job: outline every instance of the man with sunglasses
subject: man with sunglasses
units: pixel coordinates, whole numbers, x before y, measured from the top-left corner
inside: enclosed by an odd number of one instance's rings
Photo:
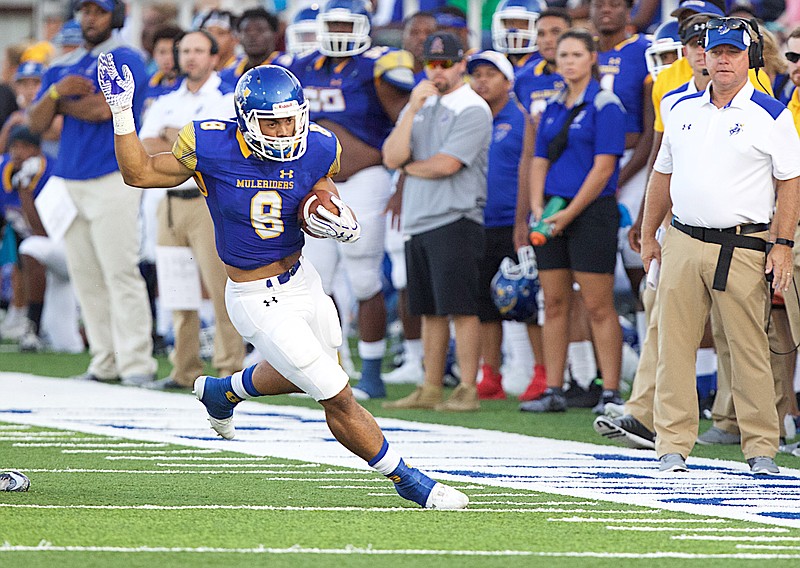
[[[422,338],[425,356],[425,382],[409,396],[384,405],[389,408],[422,408],[452,411],[472,411],[480,409],[475,385],[480,352],[480,325],[478,317],[478,266],[484,251],[483,211],[486,199],[488,151],[493,121],[489,105],[464,82],[466,66],[463,46],[457,37],[438,31],[427,39],[424,48],[426,79],[416,86],[394,129],[383,145],[383,161],[388,168],[398,169],[406,175],[402,206],[402,231],[407,236],[406,253],[410,312],[422,315]],[[449,320],[454,320],[458,361],[461,371],[461,383],[446,402],[442,402],[444,368],[449,339]]]
[[[659,346],[654,405],[655,444],[661,473],[688,472],[685,460],[696,441],[698,424],[697,400],[694,388],[694,358],[709,312],[713,309],[725,330],[731,356],[731,388],[741,435],[742,450],[753,474],[779,474],[774,460],[780,433],[770,361],[765,317],[769,293],[764,274],[773,289],[788,290],[791,282],[793,237],[800,213],[800,142],[788,110],[777,100],[756,91],[747,79],[748,69],[754,63],[758,38],[747,22],[733,18],[709,19],[703,41],[706,64],[712,82],[705,91],[680,99],[671,110],[648,189],[642,234],[642,258],[645,269],[652,270],[654,260],[662,267],[658,293]],[[671,207],[674,216],[661,248],[654,234]]]
[[[789,63],[787,70],[789,79],[794,86],[790,98],[788,99],[787,106],[793,116],[798,133],[800,133],[800,89],[797,88],[800,86],[800,26],[792,31],[788,38],[786,43],[787,49],[785,56]]]

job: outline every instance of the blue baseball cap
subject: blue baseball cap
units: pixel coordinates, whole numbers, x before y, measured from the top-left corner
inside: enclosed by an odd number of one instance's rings
[[[54,43],[61,46],[81,46],[83,43],[83,34],[79,22],[73,19],[66,22],[55,36]]]
[[[671,13],[670,15],[679,19],[686,10],[696,13],[710,14],[713,15],[723,17],[725,14],[723,9],[715,3],[704,0],[682,0],[679,4],[678,8]]]
[[[77,8],[81,8],[84,4],[91,3],[96,5],[102,9],[108,12],[112,12],[115,4],[114,0],[80,0],[77,5]]]
[[[707,51],[720,45],[730,45],[742,51],[747,50],[751,42],[751,38],[748,29],[744,27],[736,29],[732,29],[724,25],[721,27],[707,28],[706,33],[705,50]]]
[[[41,79],[45,71],[45,66],[39,62],[30,60],[20,64],[15,74],[14,81],[30,78]]]

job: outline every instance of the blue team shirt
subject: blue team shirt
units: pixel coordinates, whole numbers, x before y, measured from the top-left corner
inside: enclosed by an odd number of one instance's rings
[[[0,213],[4,213],[7,208],[21,208],[21,202],[17,189],[12,186],[12,177],[14,173],[14,166],[9,153],[0,155],[0,156],[0,184],[2,187],[2,192],[0,192]],[[42,166],[37,174],[32,178],[31,183],[33,187],[33,195],[35,199],[51,175],[53,170],[53,161],[42,154]]]
[[[487,198],[484,213],[484,223],[486,227],[506,227],[514,225],[518,187],[518,168],[522,150],[525,116],[515,101],[511,99],[499,113],[494,117],[492,139],[489,149],[487,179]]]
[[[145,94],[145,99],[143,109],[145,112],[155,99],[176,90],[180,85],[182,81],[180,77],[169,80],[164,78],[163,72],[157,71],[149,77],[147,88]]]
[[[118,170],[114,148],[112,119],[102,122],[88,122],[69,116],[64,116],[63,128],[57,161],[53,174],[69,180],[82,180],[96,178]],[[80,48],[54,61],[43,77],[40,91],[37,95],[36,101],[46,95],[51,85],[68,75],[79,75],[89,79],[95,84],[95,92],[100,92],[97,76],[97,57],[101,52],[113,53],[117,69],[121,71],[123,65],[127,65],[132,73],[136,84],[133,102],[133,112],[138,130],[147,87],[147,79],[144,61],[139,53],[119,40],[113,35],[109,40],[97,46],[90,52]]]
[[[603,88],[614,92],[622,103],[626,111],[626,132],[639,133],[643,131],[643,94],[646,81],[651,81],[646,64],[645,51],[652,43],[642,35],[636,33],[607,52],[598,52],[598,63],[600,74],[600,82]]]
[[[518,100],[529,114],[541,112],[549,99],[560,92],[565,86],[563,79],[559,74],[548,70],[546,61],[541,59],[532,66],[523,67],[516,75],[514,87],[514,92]],[[542,107],[537,110],[537,106]]]
[[[398,88],[409,91],[413,88],[413,60],[410,53],[386,47],[374,47],[361,54],[335,62],[316,51],[295,59],[289,66],[304,88],[304,94],[309,103],[311,120],[316,121],[327,119],[346,129],[363,142],[379,150],[394,125],[379,101],[375,85],[377,80],[384,80]],[[398,68],[407,68],[407,81],[398,81],[395,74],[391,79],[387,73]]]
[[[622,155],[625,148],[625,110],[617,97],[611,92],[601,89],[599,82],[592,79],[576,105],[583,101],[588,103],[574,119],[569,130],[567,147],[558,160],[551,164],[545,180],[545,196],[555,195],[571,199],[576,195],[592,167],[595,155]],[[560,131],[571,109],[565,107],[566,90],[549,102],[541,118],[537,134],[535,156],[548,158],[548,144]],[[619,173],[619,159],[615,169],[599,197],[615,195]]]
[[[235,89],[237,83],[239,79],[244,73],[250,59],[244,54],[235,59],[233,63],[219,72],[219,76],[223,83],[230,86],[231,90]],[[276,51],[268,56],[265,60],[257,65],[279,65],[285,67],[287,61],[280,52]]]
[[[515,61],[508,60],[513,64],[515,77],[519,76],[523,71],[536,66],[539,62],[543,60],[542,57],[538,51],[534,51],[533,53],[526,54]]]
[[[337,138],[330,132],[312,123],[309,132],[307,149],[303,156],[294,161],[282,162],[258,159],[247,146],[235,121],[194,121],[183,128],[172,152],[184,165],[193,170],[201,192],[204,196],[214,224],[216,247],[219,256],[225,264],[244,270],[251,270],[273,263],[302,249],[304,238],[297,219],[298,205],[320,178],[338,173],[340,148]]]

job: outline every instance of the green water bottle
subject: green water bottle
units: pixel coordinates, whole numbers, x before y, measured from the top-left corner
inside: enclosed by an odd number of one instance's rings
[[[549,199],[543,211],[541,219],[537,222],[531,223],[529,239],[534,246],[543,246],[551,236],[551,224],[544,220],[565,208],[567,204],[567,200],[561,197],[555,196]]]

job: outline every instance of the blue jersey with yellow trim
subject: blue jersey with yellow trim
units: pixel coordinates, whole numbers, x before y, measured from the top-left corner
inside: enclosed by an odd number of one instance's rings
[[[4,212],[6,208],[20,208],[21,204],[18,191],[12,184],[12,177],[15,172],[14,165],[9,154],[4,154],[0,156],[0,185],[3,189],[0,193],[0,212]],[[45,155],[41,155],[42,161],[38,172],[33,177],[30,182],[29,189],[32,189],[34,198],[37,196],[51,175],[54,163],[52,159],[48,159]]]
[[[510,58],[509,59],[514,69],[515,78],[523,72],[528,69],[536,66],[539,62],[543,60],[541,54],[537,51],[535,51],[524,55],[514,60]]]
[[[514,92],[518,100],[529,114],[540,114],[546,106],[547,100],[560,92],[564,88],[565,84],[561,76],[548,68],[546,60],[540,59],[535,65],[524,67],[515,77]]]
[[[181,84],[182,80],[179,76],[172,79],[167,79],[161,71],[157,71],[149,77],[146,91],[143,111],[149,109],[155,99],[176,90]]]
[[[251,270],[273,263],[301,250],[305,240],[297,219],[298,206],[316,182],[324,177],[338,174],[340,148],[337,138],[330,132],[316,124],[310,123],[306,153],[296,160],[283,162],[260,159],[249,150],[235,121],[194,121],[182,129],[172,151],[184,165],[195,172],[195,178],[208,206],[214,224],[217,253],[225,264],[244,270]]]
[[[643,131],[643,96],[645,83],[652,80],[647,69],[645,51],[652,44],[644,35],[635,34],[610,50],[603,52],[598,52],[598,63],[600,74],[600,84],[604,89],[613,91],[621,101],[626,111],[626,132],[632,132],[639,133]]]
[[[249,64],[249,58],[243,54],[236,59],[232,64],[219,71],[219,76],[223,83],[230,85],[234,90],[239,80],[246,70],[255,67]],[[282,53],[276,50],[268,56],[265,60],[256,65],[277,65],[286,66],[278,61],[286,61],[281,59]]]
[[[336,62],[316,51],[295,59],[288,67],[304,87],[304,94],[309,103],[311,119],[315,121],[327,119],[343,127],[368,145],[380,149],[394,125],[379,101],[375,86],[377,81],[384,80],[395,87],[409,91],[413,88],[413,58],[409,52],[385,47],[374,47],[359,55],[340,60]],[[396,69],[407,69],[408,73],[395,73]]]

